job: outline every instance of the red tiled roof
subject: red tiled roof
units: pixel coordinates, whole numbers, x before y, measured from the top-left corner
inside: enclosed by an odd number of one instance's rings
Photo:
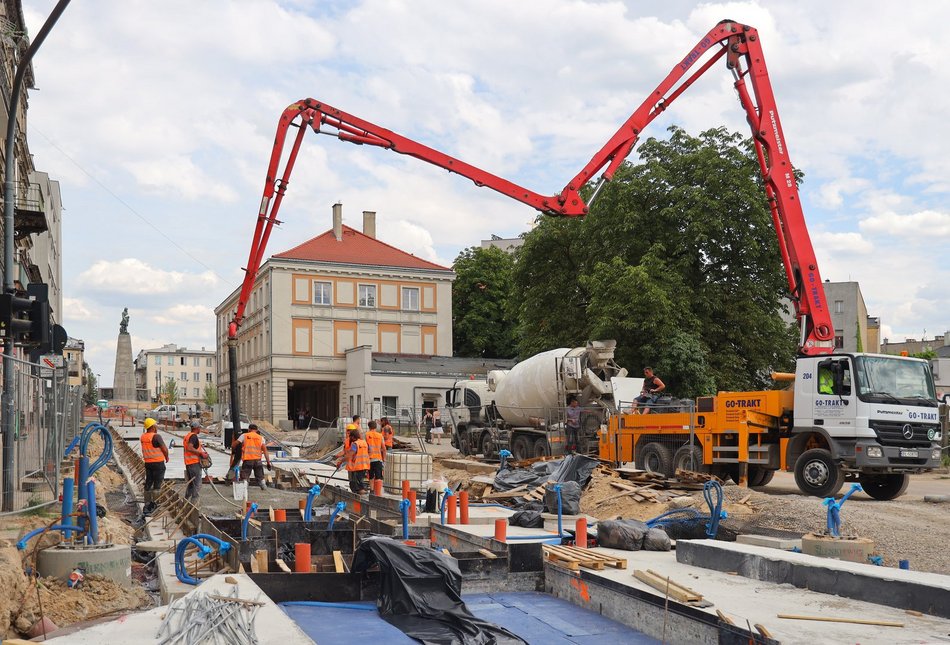
[[[275,258],[378,266],[450,271],[451,269],[422,259],[364,234],[343,224],[342,240],[336,240],[331,229],[289,250],[274,255]]]

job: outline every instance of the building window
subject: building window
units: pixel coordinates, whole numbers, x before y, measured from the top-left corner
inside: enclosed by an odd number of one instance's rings
[[[194,379],[193,380],[197,382],[200,381],[200,373],[198,372],[194,372],[193,375]]]
[[[317,305],[324,305],[328,306],[332,304],[331,295],[331,282],[313,282],[313,303]]]
[[[396,415],[398,402],[397,397],[391,396],[382,396],[382,416],[391,417],[395,417]]]
[[[187,372],[180,372],[180,379],[183,381],[187,381]]]
[[[408,311],[419,311],[419,289],[415,287],[402,287],[402,309]]]
[[[206,359],[206,367],[212,367],[212,357],[211,359],[210,357]]]
[[[843,330],[836,329],[835,331],[834,344],[835,349],[842,349],[844,346],[844,334]]]
[[[200,364],[200,358],[198,357],[194,357],[193,360],[193,366],[198,367]]]
[[[167,365],[174,365],[174,357],[172,356],[168,356],[167,359]]]
[[[835,300],[834,303],[834,313],[839,313],[837,314],[843,313],[843,304],[844,304],[842,300]]]
[[[212,374],[210,373],[206,373],[206,382],[211,382],[212,380]]]
[[[358,306],[368,308],[376,308],[376,285],[361,285],[359,287],[359,291]]]
[[[153,361],[155,365],[161,365],[161,356],[155,356]]]
[[[182,356],[181,358],[180,356],[180,365],[183,366],[187,366],[187,357]]]
[[[193,395],[196,399],[197,398],[200,396],[198,388],[193,388]]]

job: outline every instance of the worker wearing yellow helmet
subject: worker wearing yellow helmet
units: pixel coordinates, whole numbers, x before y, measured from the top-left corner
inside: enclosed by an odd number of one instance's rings
[[[168,449],[159,433],[155,419],[149,417],[145,419],[143,425],[144,431],[140,438],[143,461],[145,462],[145,481],[144,485],[145,505],[142,512],[147,515],[155,509],[155,501],[163,483],[166,468],[165,464],[169,459]]]
[[[360,430],[358,422],[359,418],[358,416],[353,418],[355,422],[348,423],[345,427],[344,442],[344,454],[348,453],[350,449],[350,434],[352,430]]]

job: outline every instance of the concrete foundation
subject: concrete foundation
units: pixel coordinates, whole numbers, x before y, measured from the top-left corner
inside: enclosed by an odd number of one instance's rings
[[[745,534],[741,534],[736,537],[736,543],[765,547],[787,551],[797,548],[802,549],[802,539],[783,538],[768,536]]]
[[[913,610],[934,616],[950,618],[950,576],[890,568],[830,559],[761,547],[709,540],[677,541],[676,558],[678,562],[717,571],[734,572],[744,577],[780,584],[790,584],[800,588],[874,603],[885,601],[889,606],[906,610]]]
[[[865,538],[837,538],[811,534],[807,534],[802,537],[801,544],[801,549],[803,553],[820,557],[851,561],[864,564],[868,563],[868,558],[873,552],[874,544],[872,540]]]
[[[57,546],[39,551],[37,558],[37,569],[43,577],[55,577],[65,581],[76,568],[82,568],[86,574],[101,575],[127,587],[131,585],[131,548],[127,545],[97,545],[93,546]]]

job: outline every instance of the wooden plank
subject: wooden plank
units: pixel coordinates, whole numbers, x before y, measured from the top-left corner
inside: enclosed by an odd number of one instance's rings
[[[723,613],[723,612],[717,609],[716,611],[717,615],[721,621],[727,624],[731,625],[735,625],[734,621]]]
[[[800,615],[778,614],[778,618],[786,619],[844,623],[894,627],[904,627],[904,623],[891,621],[885,621],[869,619],[848,618],[842,617],[810,616]]]
[[[508,491],[496,492],[485,495],[483,495],[483,499],[502,499],[522,496],[527,489],[527,485],[524,484]]]
[[[275,520],[274,512],[273,508],[269,506],[268,511],[269,521],[273,523]]]
[[[344,573],[345,571],[342,555],[341,551],[332,551],[333,559],[336,573]]]
[[[254,554],[254,561],[256,561],[258,570],[261,573],[267,573],[269,569],[268,562],[268,555],[266,549],[262,549],[260,550],[256,550]]]
[[[702,596],[688,588],[678,584],[668,578],[649,570],[634,570],[634,577],[655,589],[682,603],[693,602],[697,602],[702,600]]]
[[[763,636],[770,639],[774,638],[770,631],[760,624],[754,624],[754,628]]]
[[[479,548],[478,552],[484,556],[489,559],[497,559],[498,556],[494,553],[487,549]]]
[[[287,573],[291,573],[292,572],[288,565],[281,559],[279,557],[277,560],[276,558],[276,563],[281,570],[282,571]]]

